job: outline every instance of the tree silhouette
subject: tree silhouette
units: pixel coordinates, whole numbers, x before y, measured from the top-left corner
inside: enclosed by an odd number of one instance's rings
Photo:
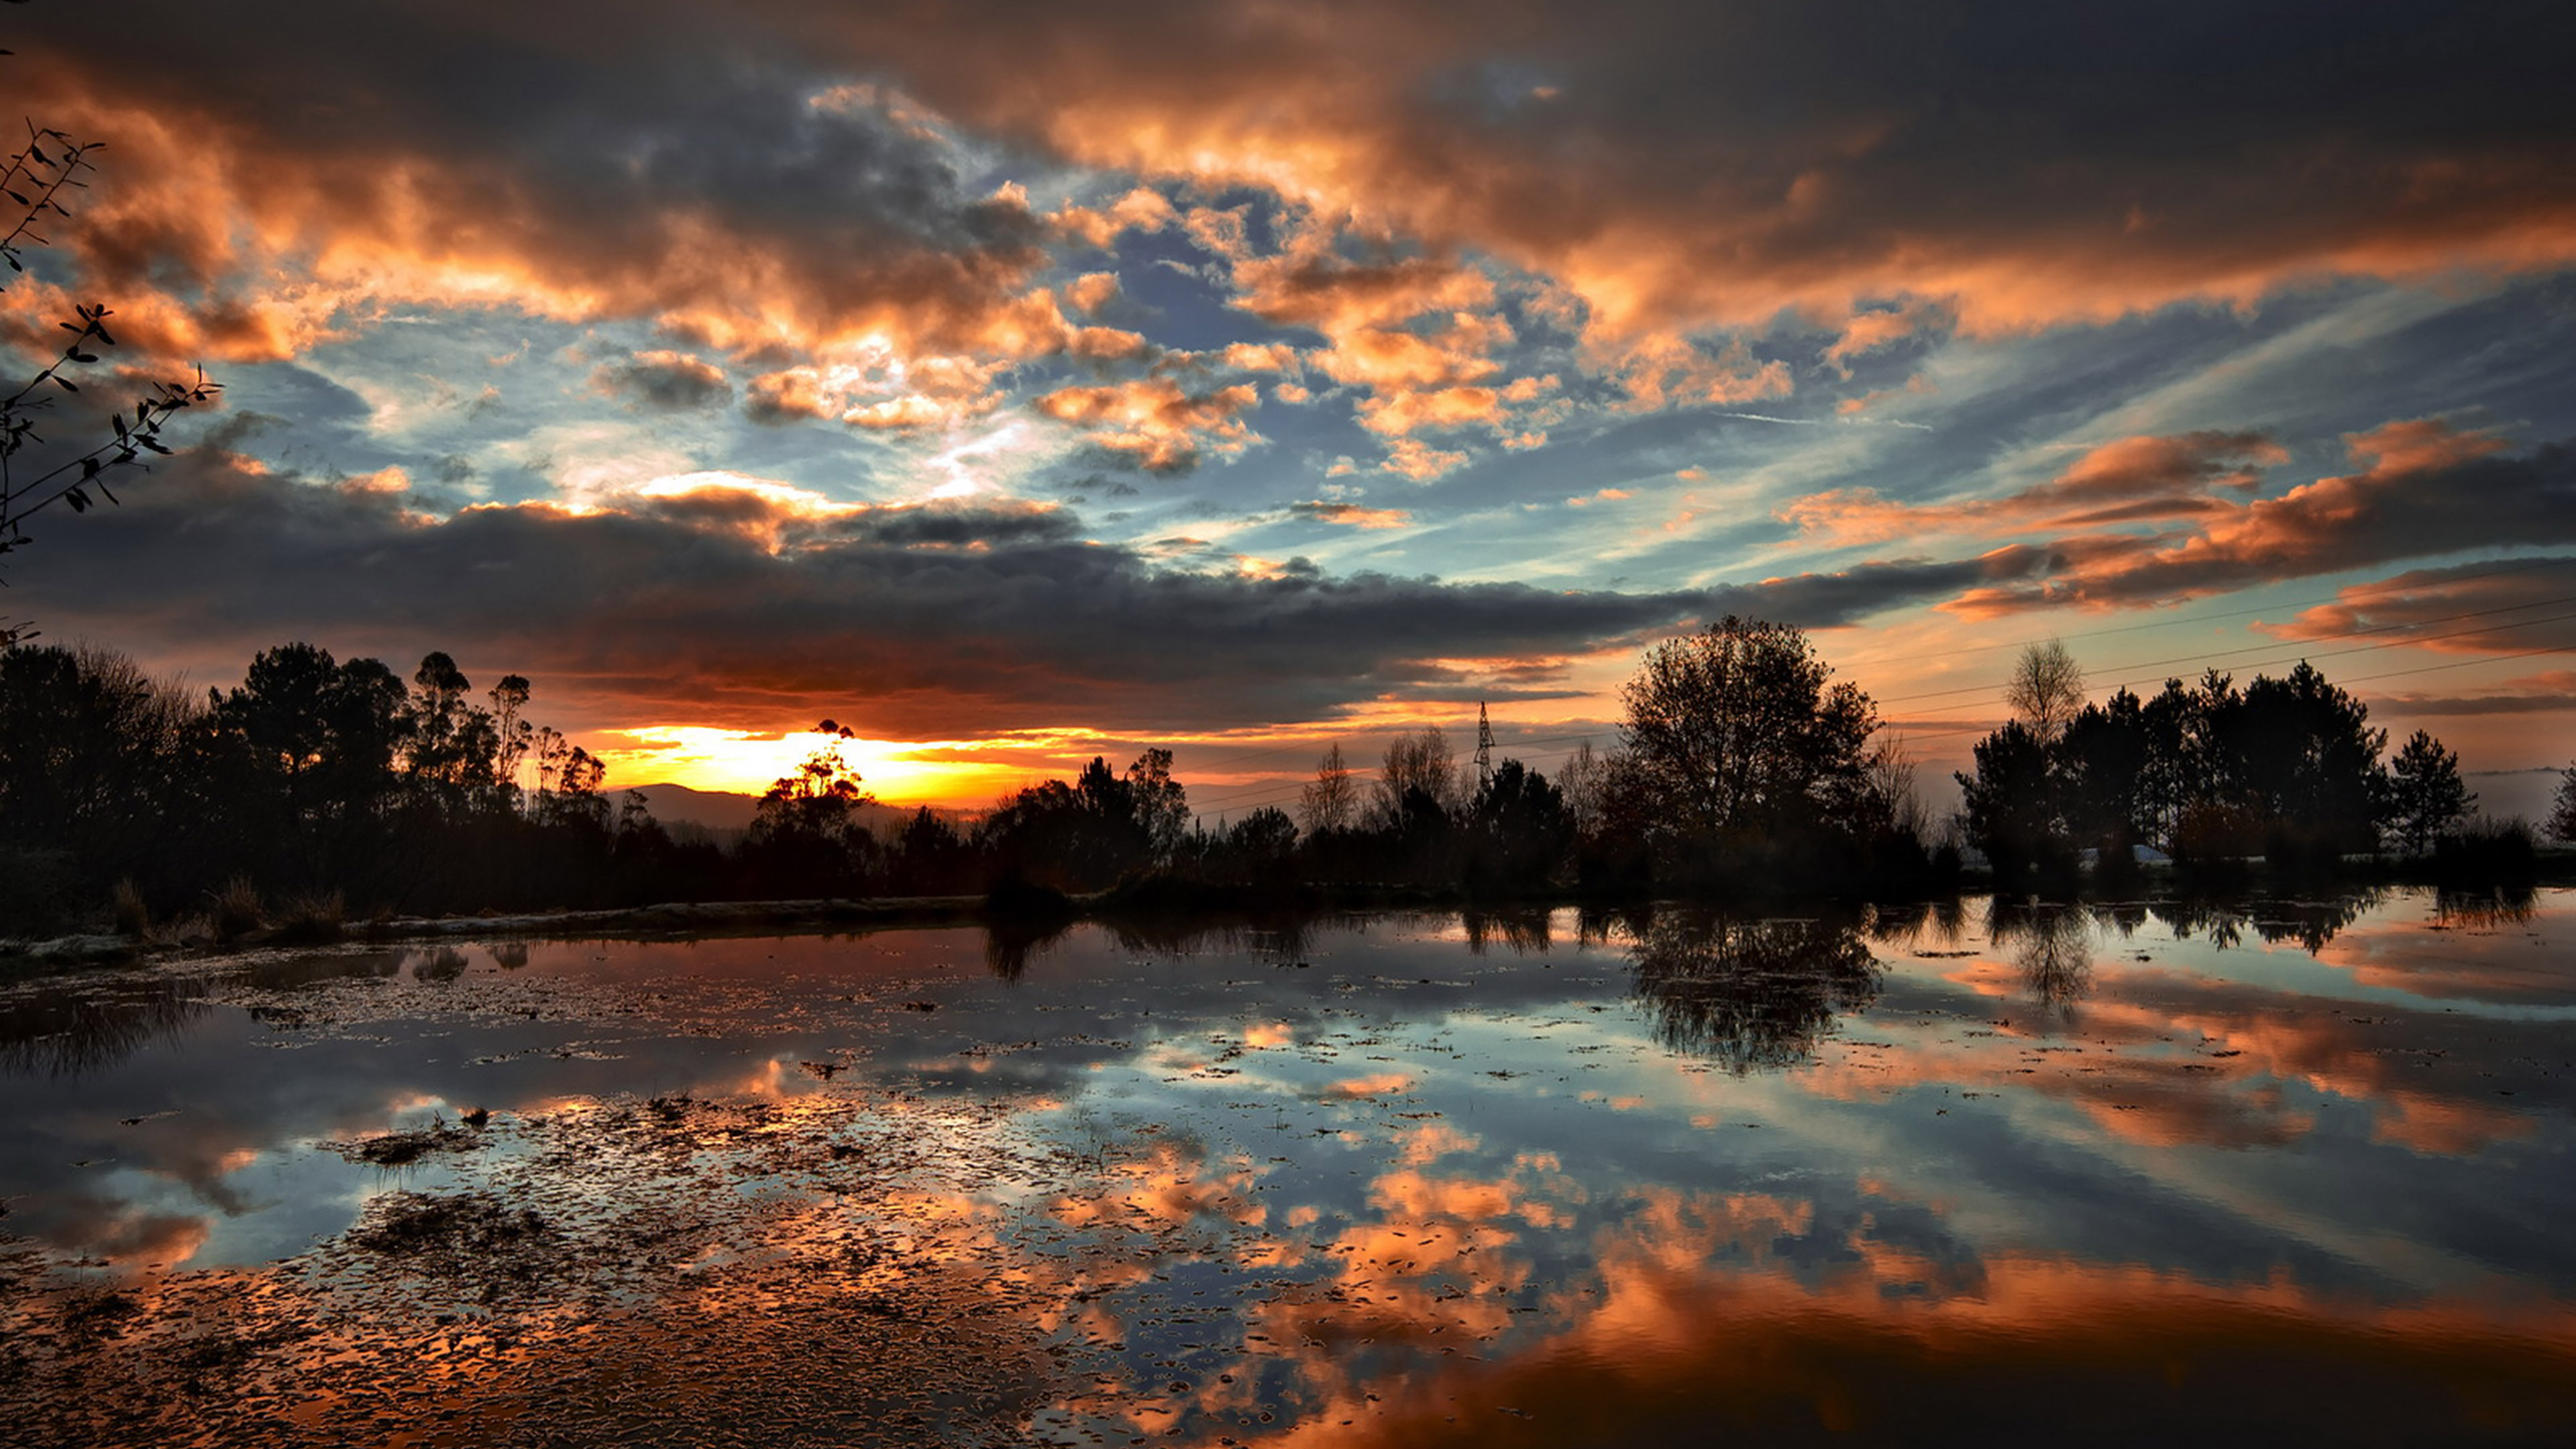
[[[1578,836],[1591,835],[1602,823],[1608,762],[1587,739],[1580,742],[1559,768],[1556,780],[1571,823]]]
[[[2391,823],[2401,844],[2411,854],[2421,854],[2438,835],[2464,817],[2475,798],[2461,780],[2458,757],[2427,732],[2417,729],[2389,764],[2387,793]]]
[[[1445,812],[1456,803],[1457,785],[1455,755],[1444,734],[1436,726],[1425,725],[1418,731],[1397,736],[1387,747],[1378,779],[1374,782],[1371,811],[1372,823],[1382,830],[1402,830],[1423,812],[1408,798],[1418,793],[1434,809]]]
[[[925,806],[918,809],[892,843],[889,864],[890,883],[897,894],[952,894],[968,889],[972,857],[968,844],[953,825]]]
[[[1123,778],[1095,755],[1072,784],[1053,779],[1016,793],[987,817],[977,837],[998,879],[1024,881],[1066,890],[1097,890],[1158,859],[1157,832],[1175,842],[1188,823],[1185,792],[1169,775],[1170,751],[1151,748],[1133,763]]]
[[[1868,696],[1850,683],[1827,683],[1831,672],[1796,628],[1730,616],[1699,633],[1669,640],[1649,650],[1623,689],[1623,742],[1607,808],[1617,829],[1640,833],[1663,862],[1688,872],[1705,872],[1722,855],[1758,854],[1775,861],[1831,836],[1860,834],[1869,793],[1866,746],[1877,719]],[[1819,856],[1790,869],[1822,869]]]
[[[1969,839],[1987,855],[1998,880],[2016,882],[2054,862],[2066,849],[2050,749],[2024,722],[2014,719],[1973,746],[1974,770],[1955,775],[1962,791],[1962,820]]]
[[[1162,748],[1149,748],[1127,769],[1125,781],[1130,813],[1144,832],[1153,864],[1168,865],[1190,828],[1191,818],[1184,788],[1171,777],[1172,751]]]
[[[2053,739],[2025,719],[2014,719],[1975,747],[1976,770],[1959,776],[1968,833],[2007,876],[2047,864],[2064,866],[2077,846],[2100,848],[2107,860],[2124,859],[2132,842],[2158,842],[2177,856],[2202,862],[2260,854],[2275,866],[2328,867],[2344,852],[2374,849],[2391,799],[2379,759],[2387,733],[2368,727],[2366,707],[2304,662],[2281,679],[2261,675],[2240,692],[2230,676],[2211,670],[2193,687],[2171,679],[2152,701],[2124,691],[2077,711]]]
[[[2043,743],[2054,743],[2084,706],[2083,674],[2073,655],[2060,640],[2027,645],[2018,656],[2012,677],[2005,688],[2004,701],[2028,730]]]
[[[1300,791],[1299,818],[1309,835],[1348,829],[1354,824],[1358,807],[1357,792],[1340,745],[1336,740],[1319,760],[1314,778]]]
[[[241,755],[243,771],[238,795],[248,826],[270,843],[279,858],[270,866],[307,881],[338,877],[380,844],[386,828],[383,812],[400,785],[395,766],[410,731],[409,698],[394,671],[373,658],[337,662],[328,651],[300,641],[261,652],[247,668],[243,685],[211,701],[218,738]]]
[[[871,863],[874,841],[858,824],[859,809],[873,800],[863,791],[861,776],[844,760],[837,741],[852,737],[852,732],[827,719],[815,727],[829,742],[811,752],[795,771],[774,781],[761,799],[741,850],[747,868],[798,896],[837,896],[857,893],[860,873]]]
[[[2375,848],[2384,784],[2378,761],[2387,733],[2367,727],[2367,708],[2304,660],[2281,680],[2259,675],[2235,709],[2220,713],[2214,722],[2219,773],[2252,808],[2272,822],[2266,854],[2277,844],[2316,854]]]
[[[1528,889],[1546,883],[1571,842],[1574,830],[1559,789],[1515,759],[1505,759],[1468,807],[1466,879],[1470,886]]]
[[[2144,701],[2128,689],[2120,689],[2105,704],[2084,706],[2067,724],[2057,743],[2056,758],[2059,813],[2073,843],[2126,857],[2132,845],[2154,836],[2154,812],[2147,794],[2154,738]]]
[[[2576,842],[2576,765],[2571,765],[2562,775],[2554,795],[2546,829],[2553,838],[2563,841]]]
[[[1214,865],[1218,878],[1243,885],[1265,885],[1277,882],[1293,870],[1299,832],[1293,819],[1276,807],[1261,807],[1249,813],[1226,830],[1218,847],[1220,858]]]
[[[125,657],[94,649],[19,646],[0,651],[0,917],[14,929],[49,918],[122,874],[149,875],[165,841],[180,834],[189,822],[170,818],[191,795],[190,748],[202,731],[203,706],[176,688],[155,683]]]

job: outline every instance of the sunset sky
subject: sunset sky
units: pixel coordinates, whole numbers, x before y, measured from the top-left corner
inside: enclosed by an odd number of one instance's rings
[[[882,798],[978,805],[1039,775],[1162,743],[1208,814],[1288,802],[1327,741],[1371,762],[1398,726],[1436,720],[1465,753],[1483,700],[1509,753],[1549,770],[1577,740],[1615,741],[1615,686],[1651,641],[1730,611],[1799,623],[1942,775],[1992,723],[2015,646],[2065,638],[2098,696],[2216,665],[2245,678],[2311,658],[2397,734],[2429,727],[2483,773],[2565,766],[2576,750],[2576,118],[2565,97],[2576,12],[2563,5],[2188,3],[2162,5],[1185,3],[279,3],[133,7],[47,0],[0,15],[9,108],[107,148],[95,184],[0,298],[0,326],[32,347],[80,300],[115,308],[116,364],[160,375],[200,362],[227,390],[186,451],[8,559],[5,615],[224,687],[257,649],[295,638],[409,667],[445,648],[478,684],[529,675],[532,707],[612,761],[611,782],[757,790],[806,748],[791,732],[831,715]],[[2472,780],[2493,803],[2520,803],[2536,775]]]

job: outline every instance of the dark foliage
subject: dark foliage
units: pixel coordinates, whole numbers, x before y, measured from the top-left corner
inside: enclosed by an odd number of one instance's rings
[[[2430,871],[2436,882],[2453,887],[2483,885],[2528,886],[2538,879],[2538,848],[2532,831],[2522,820],[2498,821],[2484,818],[2445,831],[2433,840]]]
[[[2167,852],[2188,876],[2212,888],[2246,884],[2253,859],[2283,882],[2331,875],[2351,853],[2376,853],[2387,830],[2408,850],[2420,852],[2460,818],[2472,798],[2460,784],[2456,756],[2420,730],[2386,768],[2380,763],[2387,732],[2368,726],[2366,707],[2304,661],[2282,679],[2260,676],[2243,689],[2213,670],[2191,687],[2173,679],[2151,700],[2121,690],[2104,704],[2086,705],[2052,742],[2015,721],[1975,746],[1975,771],[1961,774],[1964,832],[1989,858],[1999,883],[2051,892],[2073,888],[2079,855],[2092,852],[2099,876],[2127,871],[2139,845]]]
[[[1738,1075],[1807,1061],[1840,1017],[1866,1009],[1878,996],[1883,970],[1854,923],[1843,920],[1742,918],[1709,911],[1667,909],[1638,912],[1626,925],[1635,943],[1633,965],[1637,990],[1649,1007],[1659,1039],[1672,1049],[1711,1058]]]
[[[2576,843],[2576,765],[2571,765],[2563,774],[2553,796],[2551,811],[2546,823],[2546,830],[2551,838],[2564,842]]]
[[[2422,730],[2416,731],[2389,764],[2386,809],[2395,836],[2409,853],[2420,853],[2463,818],[2476,797],[2465,786],[2460,774],[2458,756]]]
[[[1337,753],[1324,766],[1345,808],[1313,814],[1345,822],[1302,833],[1289,814],[1269,807],[1212,828],[1195,824],[1168,750],[1148,749],[1121,772],[1096,757],[1075,777],[1020,789],[970,826],[923,808],[880,835],[864,783],[838,752],[849,732],[824,720],[824,747],[770,787],[738,844],[655,822],[637,795],[612,803],[599,760],[527,716],[535,688],[516,674],[480,693],[447,654],[427,655],[406,679],[384,664],[293,642],[258,654],[237,687],[197,697],[154,682],[121,656],[26,645],[0,650],[0,899],[12,935],[117,919],[125,930],[222,941],[329,939],[384,914],[618,907],[687,900],[841,900],[872,896],[984,896],[990,915],[1015,924],[1004,954],[1021,960],[1072,917],[1072,896],[1104,893],[1089,909],[1136,923],[1203,912],[1272,912],[1314,904],[1319,890],[1384,903],[1461,894],[1494,904],[1574,887],[1610,892],[1827,893],[1931,882],[1936,873],[1902,769],[1863,752],[1872,710],[1858,689],[1832,685],[1796,630],[1732,620],[1647,656],[1635,685],[1630,749],[1577,761],[1578,796],[1512,758],[1463,779],[1437,730],[1415,730],[1392,745],[1373,809],[1358,810]]]

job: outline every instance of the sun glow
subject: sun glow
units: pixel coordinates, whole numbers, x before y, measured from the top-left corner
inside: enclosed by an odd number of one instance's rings
[[[947,741],[908,742],[861,738],[841,739],[808,730],[776,733],[691,726],[641,726],[605,733],[633,743],[604,745],[595,751],[609,768],[612,789],[649,783],[672,783],[700,790],[759,795],[817,751],[835,747],[871,793],[888,803],[985,806],[1006,787],[1025,783],[1026,769],[1020,765],[951,757],[969,745]]]

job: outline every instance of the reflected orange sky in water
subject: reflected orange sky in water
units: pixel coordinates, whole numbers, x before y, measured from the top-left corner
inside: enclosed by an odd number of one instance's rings
[[[1761,979],[1732,980],[1725,959],[1646,976],[1622,933],[1429,921],[1297,939],[1303,973],[1248,968],[1234,947],[1151,956],[1105,932],[1076,931],[1000,982],[972,930],[776,941],[540,943],[514,953],[405,948],[278,964],[280,986],[214,987],[170,1112],[131,1112],[140,1087],[109,1069],[46,1093],[75,1174],[11,1194],[0,1258],[68,1275],[0,1299],[1,1342],[87,1344],[68,1363],[140,1417],[82,1443],[229,1434],[274,1386],[298,1382],[315,1442],[434,1395],[466,1436],[616,1437],[644,1382],[688,1416],[737,1402],[763,1432],[936,1439],[942,1425],[1064,1443],[1092,1432],[1199,1444],[1640,1442],[1722,1431],[1771,1442],[1947,1422],[2169,1423],[2202,1411],[2247,1434],[2293,1403],[2404,1438],[2576,1427],[2576,1322],[2557,1245],[2534,1238],[2549,1157],[2566,1138],[2569,1088],[2540,1054],[2565,1042],[2546,974],[2516,964],[2532,929],[2559,940],[2576,910],[2553,896],[2522,930],[2433,930],[2411,901],[2375,905],[2315,943],[2229,946],[2070,916],[2020,935],[1885,929],[1855,986],[1852,924],[1759,936]],[[1780,1037],[1762,1057],[1703,1056],[1660,1030],[1650,991],[1686,988]],[[492,1205],[479,1241],[368,1249],[402,1195]],[[476,1104],[491,1124],[395,1173],[344,1162],[339,1150],[377,1133],[454,1126]],[[235,1270],[243,1225],[302,1204],[320,1230],[280,1268]],[[2391,997],[2354,964],[2391,961],[2422,993]],[[2431,949],[2468,957],[2454,977],[2426,977]],[[307,1020],[247,1017],[292,1000]],[[1857,1003],[1817,1015],[1816,990]]]

